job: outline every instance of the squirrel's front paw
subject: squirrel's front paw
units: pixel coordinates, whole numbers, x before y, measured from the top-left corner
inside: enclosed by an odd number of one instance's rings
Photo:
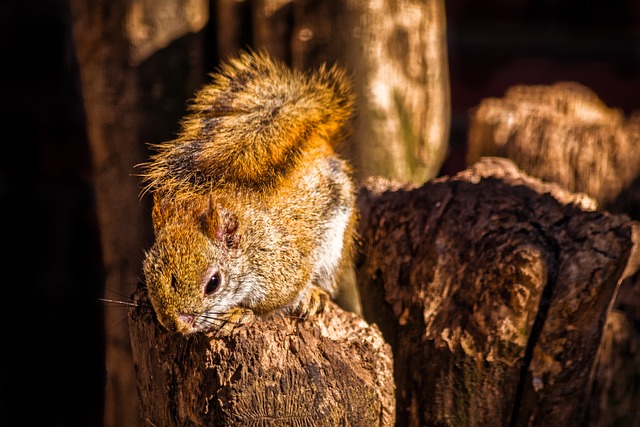
[[[234,329],[235,328],[252,322],[255,320],[255,316],[252,310],[238,307],[239,308],[234,308],[227,312],[217,317],[211,330],[215,333],[216,337],[222,337],[229,336]]]
[[[300,318],[304,319],[308,317],[322,312],[330,299],[330,295],[325,291],[317,287],[312,287],[307,294],[306,297],[301,300],[297,310]]]

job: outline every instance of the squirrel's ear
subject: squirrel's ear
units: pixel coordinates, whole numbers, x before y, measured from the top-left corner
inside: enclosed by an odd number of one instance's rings
[[[202,225],[205,232],[208,236],[224,243],[230,248],[237,248],[239,243],[239,236],[237,232],[238,228],[238,220],[237,216],[227,209],[217,204],[212,199],[202,218]]]

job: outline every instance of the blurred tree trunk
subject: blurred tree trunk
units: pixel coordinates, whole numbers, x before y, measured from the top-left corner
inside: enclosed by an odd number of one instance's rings
[[[352,137],[342,151],[354,165],[357,179],[374,175],[403,180],[410,180],[421,183],[436,176],[448,153],[450,110],[445,4],[443,0],[419,1],[415,0],[387,1],[360,0],[315,2],[300,0],[258,0],[254,10],[254,45],[299,69],[318,68],[322,63],[344,65],[353,75],[358,101],[357,116]]]
[[[140,277],[143,250],[151,241],[150,210],[147,202],[140,200],[140,187],[134,167],[147,159],[146,143],[170,139],[184,108],[184,101],[202,79],[201,42],[197,37],[187,38],[163,52],[161,58],[153,55],[179,37],[202,28],[207,19],[207,2],[203,0],[180,1],[176,0],[151,1],[139,0],[90,1],[72,0],[70,4],[75,48],[80,71],[89,140],[92,152],[104,267],[106,275],[105,298],[124,300],[132,294]],[[106,378],[105,426],[135,426],[141,423],[129,334],[122,307],[106,306],[105,310]]]
[[[351,21],[341,28],[346,34],[348,50],[342,59],[354,71],[359,104],[352,151],[352,158],[359,177],[379,176],[422,183],[436,176],[448,152],[450,117],[449,75],[446,38],[445,0],[416,0],[390,1],[348,0]]]

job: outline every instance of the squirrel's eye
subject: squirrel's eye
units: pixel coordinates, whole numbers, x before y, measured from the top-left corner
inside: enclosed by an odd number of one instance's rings
[[[216,272],[209,280],[206,285],[204,291],[205,295],[210,295],[218,290],[221,284],[221,280],[220,273]]]

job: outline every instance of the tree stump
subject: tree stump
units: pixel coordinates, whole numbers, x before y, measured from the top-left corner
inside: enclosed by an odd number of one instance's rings
[[[158,325],[143,288],[139,288],[136,298],[140,306],[130,311],[130,330],[142,415],[145,422],[153,426],[337,426],[393,426],[395,421],[395,405],[392,352],[376,326],[367,324],[357,315],[344,311],[331,302],[322,314],[305,319],[283,318],[260,320],[237,329],[227,338],[216,338],[213,334],[173,335]]]
[[[636,112],[626,119],[620,111],[606,107],[593,91],[576,83],[565,82],[549,86],[517,86],[510,89],[502,99],[486,99],[473,111],[469,139],[468,163],[475,162],[480,156],[497,155],[508,157],[529,174],[545,180],[552,181],[571,191],[581,191],[595,197],[600,209],[629,215],[633,219],[640,220],[640,113]],[[595,425],[633,424],[634,410],[640,403],[640,373],[634,367],[640,358],[640,313],[636,308],[640,303],[640,280],[631,278],[633,272],[629,271],[616,297],[614,310],[605,330],[597,371],[597,393],[594,397]],[[637,255],[628,266],[633,271],[640,262]]]
[[[512,426],[517,425],[585,425],[589,416],[588,407],[596,355],[611,302],[632,249],[631,228],[627,217],[596,211],[595,200],[531,178],[506,159],[485,159],[460,174],[428,182],[420,187],[377,180],[366,181],[359,193],[361,250],[357,270],[365,319],[379,325],[386,339],[393,346],[397,395],[397,426],[454,425]]]
[[[640,113],[627,118],[618,110],[609,108],[588,88],[574,82],[563,82],[548,86],[515,86],[509,89],[502,99],[490,98],[483,100],[477,108],[473,110],[468,140],[467,162],[469,166],[483,156],[497,156],[509,158],[528,174],[546,181],[556,182],[568,191],[583,192],[595,198],[601,208],[617,213],[625,212],[635,219],[640,219]]]

